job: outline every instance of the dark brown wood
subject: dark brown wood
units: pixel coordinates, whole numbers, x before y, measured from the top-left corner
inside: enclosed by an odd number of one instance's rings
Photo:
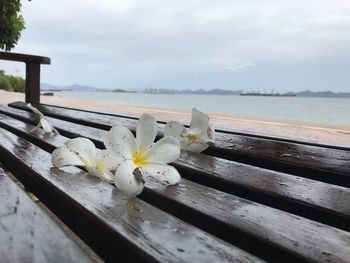
[[[349,233],[296,216],[274,209],[203,186],[184,179],[179,187],[170,187],[166,188],[153,180],[148,179],[145,192],[141,196],[141,198],[202,228],[217,235],[222,238],[247,250],[251,250],[271,261],[298,262],[302,261],[323,262],[333,261],[340,262],[350,256],[346,254],[339,255],[350,242],[350,237]],[[52,136],[44,135],[42,131],[38,131],[30,137],[36,137],[42,142],[40,146],[49,150],[48,144],[52,145],[51,149],[63,145],[65,139],[61,136]],[[24,132],[33,127],[22,123]],[[41,163],[48,163],[49,159],[45,161],[44,156],[40,158]],[[39,150],[31,146],[32,151],[38,154]],[[15,122],[7,122],[10,126],[15,126]],[[32,157],[26,161],[33,163]],[[331,259],[329,255],[338,255]],[[12,139],[13,142],[20,139]],[[31,152],[26,150],[27,155]]]
[[[0,60],[4,60],[20,62],[29,63],[46,64],[50,64],[51,62],[49,57],[39,56],[24,54],[9,52],[4,52],[0,51]]]
[[[320,147],[263,139],[226,134],[227,133],[217,133],[215,147],[211,147],[204,153],[230,160],[261,167],[272,170],[278,171],[318,180],[342,186],[350,187],[350,151]],[[132,119],[130,120],[108,115],[104,115],[40,105],[36,105],[45,115],[80,124],[101,129],[108,130],[114,125],[123,125],[135,131],[137,120]],[[20,109],[28,110],[24,103],[19,102],[8,105]],[[162,132],[158,133],[161,137]],[[100,120],[103,116],[103,121]]]
[[[264,139],[282,142],[286,142],[299,144],[320,147],[334,149],[338,149],[343,150],[350,151],[350,147],[338,144],[327,144],[323,142],[317,141],[306,141],[289,138],[283,137],[272,136],[260,134],[249,132],[244,132],[238,131],[231,129],[224,129],[216,128],[215,130],[219,133],[227,134],[232,135],[237,135],[245,137],[250,137],[258,139]],[[138,118],[136,117],[123,115],[101,111],[96,111],[85,109],[75,108],[57,105],[53,105],[42,103],[40,105],[47,106],[57,108],[65,109],[83,112],[92,113],[105,116],[111,116],[118,117],[130,120],[138,120]],[[163,120],[156,120],[160,124],[166,124],[167,121]],[[185,123],[182,124],[186,127],[189,127],[189,125]]]
[[[289,173],[314,179],[327,182],[346,186],[350,186],[350,150],[333,149],[322,147],[310,146],[301,144],[281,142],[275,140],[259,139],[250,137],[234,136],[227,134],[222,134],[216,138],[215,147],[210,148],[207,152],[207,154],[218,156],[222,158],[234,160],[248,164],[265,168]]]
[[[289,143],[272,140],[267,141],[256,138],[236,137],[233,144],[238,149],[234,157],[217,154],[213,147],[206,153],[211,155],[183,153],[175,164],[184,178],[180,186],[165,187],[147,177],[145,191],[140,195],[140,199],[187,222],[231,244],[266,260],[274,262],[347,262],[350,251],[346,249],[350,245],[349,220],[349,212],[350,194],[347,188],[299,177],[292,173],[286,174],[231,161],[236,159],[240,154],[250,160],[261,160],[269,158],[268,154],[282,155],[275,159],[268,159],[271,165],[286,165],[294,169],[305,168],[313,172],[317,179],[324,181],[323,176],[335,175],[334,183],[346,186],[346,181],[349,177],[347,164],[349,151],[324,147],[311,146],[300,143]],[[4,131],[5,137],[0,134],[0,142],[5,141],[4,145],[0,147],[0,158],[4,158],[19,178],[28,179],[20,173],[28,172],[28,164],[37,178],[46,174],[36,172],[41,169],[39,162],[47,166],[50,156],[31,144],[31,142],[50,152],[56,147],[61,146],[67,138],[60,136],[50,136],[39,130],[32,134],[27,133],[33,127],[20,121],[36,124],[37,120],[30,113],[1,106],[0,111],[19,120],[0,115],[0,126],[17,135]],[[69,110],[39,105],[40,109],[46,114],[57,118],[47,118],[50,122],[59,128],[62,134],[71,138],[81,136],[93,139],[98,146],[102,148],[101,138],[112,125],[121,124],[135,130],[136,120],[107,115]],[[223,141],[216,144],[216,148],[224,152],[227,147],[226,133],[219,133]],[[69,222],[70,218],[58,209],[57,213]],[[24,103],[15,103],[14,107],[26,109]],[[286,163],[281,162],[282,156],[292,159]],[[37,191],[47,196],[37,183]],[[66,171],[76,174],[78,170],[71,170]],[[84,237],[87,243],[92,242],[89,238]],[[24,142],[15,135],[25,138]],[[80,235],[84,236],[85,232],[80,230]],[[69,197],[76,192],[68,192]],[[257,164],[263,168],[265,163]],[[310,154],[318,159],[309,158]],[[34,159],[39,153],[39,160]],[[31,155],[27,159],[23,155]],[[96,246],[95,250],[103,249]],[[341,166],[337,171],[336,165]],[[315,166],[319,162],[321,167]],[[71,223],[72,228],[77,227]]]
[[[51,157],[48,153],[25,140],[5,130],[0,129],[0,161],[6,165],[23,184],[35,194],[69,226],[107,261],[138,262],[260,262],[260,260],[242,250],[196,228],[152,206],[137,198],[128,199],[112,186],[86,174],[77,168],[67,168],[63,171],[52,167],[50,161]]]
[[[46,57],[36,56],[23,54],[3,52],[0,52],[0,60],[7,60],[20,62],[24,62],[26,65],[26,71],[25,94],[25,101],[32,103],[40,103],[40,64],[50,64],[50,58]]]
[[[39,103],[40,101],[40,64],[35,63],[31,62],[27,62],[26,65],[26,74],[25,101],[31,103]]]
[[[0,262],[78,262],[93,262],[56,224],[33,201],[5,174],[4,170],[0,167],[0,255]]]
[[[230,161],[210,156],[183,152],[178,160],[174,164],[185,178],[211,187],[226,192],[305,217],[310,219],[346,230],[350,231],[350,207],[346,204],[350,203],[350,189],[287,174],[272,171]],[[34,127],[21,122],[6,116],[0,114],[0,126],[11,131],[20,136],[24,137],[30,141],[49,151],[63,144],[65,140],[60,137],[56,137],[47,136],[38,138],[27,133]],[[106,131],[61,120],[47,117],[50,123],[59,129],[61,133],[71,138],[82,136],[93,140],[99,148],[104,148],[103,143],[99,140],[104,137]],[[23,112],[20,116],[35,125],[37,121],[31,113]],[[9,109],[11,113],[14,109]]]

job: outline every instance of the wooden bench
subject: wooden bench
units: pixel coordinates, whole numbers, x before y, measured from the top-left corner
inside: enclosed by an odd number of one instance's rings
[[[82,262],[92,262],[79,247],[48,217],[46,213],[35,204],[24,192],[21,188],[17,185],[5,174],[4,170],[0,166],[0,244],[0,262],[76,262],[77,257]]]
[[[137,198],[125,199],[115,187],[87,174],[78,168],[71,167],[59,170],[51,167],[51,152],[57,147],[62,146],[67,139],[81,136],[91,139],[98,148],[104,148],[100,138],[114,125],[121,124],[135,131],[137,120],[131,117],[43,104],[34,104],[60,132],[59,136],[46,134],[40,129],[32,133],[28,133],[38,122],[37,116],[31,113],[24,102],[16,102],[0,107],[0,163],[10,171],[93,250],[105,261],[139,262],[350,262],[350,148],[320,144],[226,131],[219,131],[214,145],[201,154],[182,152],[180,158],[173,164],[184,178],[179,186],[166,187],[148,177],[145,189]],[[160,137],[165,124],[160,122]],[[4,208],[0,205],[0,214]],[[76,261],[81,262],[78,255]],[[6,254],[6,249],[0,252]]]

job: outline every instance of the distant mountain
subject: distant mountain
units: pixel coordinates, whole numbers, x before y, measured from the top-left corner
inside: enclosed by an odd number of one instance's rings
[[[45,83],[41,83],[41,90],[44,91],[84,91],[105,91],[102,89],[100,89],[96,87],[91,86],[87,86],[75,84],[70,85],[66,86],[59,86]],[[110,91],[109,89],[108,91]]]
[[[206,90],[202,89],[194,90],[187,89],[183,90],[173,89],[160,89],[146,88],[143,92],[145,93],[168,94],[205,94],[228,95],[238,95],[243,91],[239,90],[234,91],[230,90],[218,89]],[[142,92],[140,88],[132,91],[125,89],[103,89],[91,86],[82,85],[74,84],[66,86],[61,86],[44,83],[41,83],[41,90],[44,91],[82,91],[80,92],[88,91],[111,92],[115,91],[132,92]],[[294,94],[299,97],[317,97],[340,98],[350,98],[350,92],[341,92],[337,93],[332,91],[314,91],[307,90],[299,92],[287,92],[283,94]]]
[[[298,92],[297,91],[296,96],[301,97],[321,97],[338,98],[350,98],[350,92],[344,92],[336,93],[332,91],[318,91],[316,92],[307,90],[307,91]]]
[[[40,83],[40,89],[44,91],[51,90],[56,90],[60,89],[60,87],[55,85],[44,83]]]
[[[74,85],[67,86],[67,88],[71,88],[74,91],[96,91],[100,89],[95,87],[89,86],[80,85],[76,84],[72,84]]]
[[[208,94],[225,95],[239,95],[241,92],[241,90],[236,91],[228,90],[218,89],[206,90],[201,89],[197,90],[181,90],[176,93],[189,94]]]
[[[240,90],[238,91],[227,90],[219,89],[206,90],[200,89],[196,90],[184,89],[186,90],[168,89],[159,89],[149,88],[145,88],[143,92],[143,93],[160,94],[206,94],[226,95],[238,95],[242,92]]]

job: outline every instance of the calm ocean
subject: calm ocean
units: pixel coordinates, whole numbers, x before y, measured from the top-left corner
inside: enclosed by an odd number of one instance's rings
[[[78,92],[68,91],[66,92],[56,92],[55,96],[84,99],[105,102],[112,102],[118,104],[123,104],[173,109],[184,110],[190,110],[193,106],[205,112],[217,113],[267,118],[279,120],[285,120],[311,122],[329,124],[350,125],[350,99],[332,98],[285,97],[268,97],[212,95],[153,94],[131,93],[95,92]]]

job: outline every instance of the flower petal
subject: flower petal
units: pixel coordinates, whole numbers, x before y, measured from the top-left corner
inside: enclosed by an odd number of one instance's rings
[[[40,121],[40,123],[42,127],[45,132],[49,133],[53,132],[53,126],[50,124],[49,123],[45,118],[41,118]]]
[[[119,189],[128,195],[135,196],[136,196],[142,192],[144,185],[144,181],[142,171],[135,165],[133,161],[126,161],[121,164],[120,165],[116,171],[115,177],[114,178],[114,182],[118,189]]]
[[[60,134],[57,129],[53,127],[53,132],[58,135]]]
[[[123,126],[115,126],[111,128],[111,130],[105,135],[104,140],[104,142],[106,149],[112,152],[116,155],[117,161],[118,162],[124,161],[126,159],[131,159],[132,157],[132,152],[136,151],[136,143],[135,138],[131,131],[125,127]]]
[[[208,116],[202,112],[198,111],[197,109],[193,108],[192,111],[192,118],[190,128],[188,132],[188,133],[196,136],[198,141],[203,140],[201,141],[208,142],[212,142],[214,141],[215,133],[215,129]]]
[[[215,134],[215,130],[213,124],[209,123],[211,122],[209,121],[207,130],[201,132],[197,134],[197,137],[201,140],[205,142],[213,142],[214,140]]]
[[[43,118],[44,116],[39,110],[31,105],[31,103],[29,103],[28,102],[27,107],[32,110],[35,114],[38,114],[40,118]]]
[[[202,132],[203,131],[207,131],[207,130],[209,126],[209,119],[208,115],[204,114],[203,112],[199,111],[195,108],[193,108],[192,111],[192,117],[190,127],[189,131],[190,130],[197,130]]]
[[[148,153],[147,158],[147,163],[150,162],[150,163],[154,162],[167,163],[175,161],[179,156],[180,154],[180,144],[179,140],[171,136],[167,136],[165,137],[164,137],[158,141],[153,145]]]
[[[41,127],[41,123],[39,122],[36,126],[29,131],[29,133],[31,133],[40,128]]]
[[[210,140],[213,141],[215,140],[215,129],[213,124],[209,121],[209,126],[207,130],[207,135]]]
[[[85,166],[85,164],[77,154],[73,151],[65,147],[59,147],[61,148],[56,148],[52,153],[52,164],[56,167],[60,168],[61,167],[73,165],[71,166]]]
[[[104,171],[99,170],[93,167],[87,167],[87,170],[89,174],[97,177],[104,181],[108,182],[109,183],[113,183],[114,181],[114,174],[106,170]]]
[[[177,170],[172,166],[165,164],[155,164],[151,163],[153,164],[148,164],[143,166],[143,169],[151,176],[155,178],[163,183],[168,185],[172,185],[180,183],[181,179],[181,177]]]
[[[153,144],[155,138],[157,134],[157,124],[155,118],[148,114],[143,114],[139,119],[136,130],[136,140],[137,150],[141,152],[147,151]]]
[[[192,152],[196,152],[199,153],[207,149],[209,146],[206,142],[202,141],[192,142],[190,142],[187,140],[183,141],[181,141],[181,149]]]
[[[96,163],[96,148],[93,142],[88,139],[79,137],[80,138],[76,138],[66,141],[65,145],[70,149],[77,153],[80,158],[85,162],[86,166],[95,167]]]
[[[100,177],[103,180],[107,182],[112,184],[113,182],[114,184],[114,179],[115,175],[109,171],[104,171]]]
[[[100,153],[100,157],[98,163],[102,163],[105,169],[105,170],[109,171],[116,170],[116,169],[118,165],[118,161],[117,156],[112,153],[111,151],[107,150],[102,150]],[[113,177],[114,179],[114,176]]]
[[[181,134],[186,133],[186,131],[187,131],[185,127],[179,123],[175,121],[171,121],[166,124],[165,129],[164,135],[167,136],[172,136],[178,139],[181,139]]]

